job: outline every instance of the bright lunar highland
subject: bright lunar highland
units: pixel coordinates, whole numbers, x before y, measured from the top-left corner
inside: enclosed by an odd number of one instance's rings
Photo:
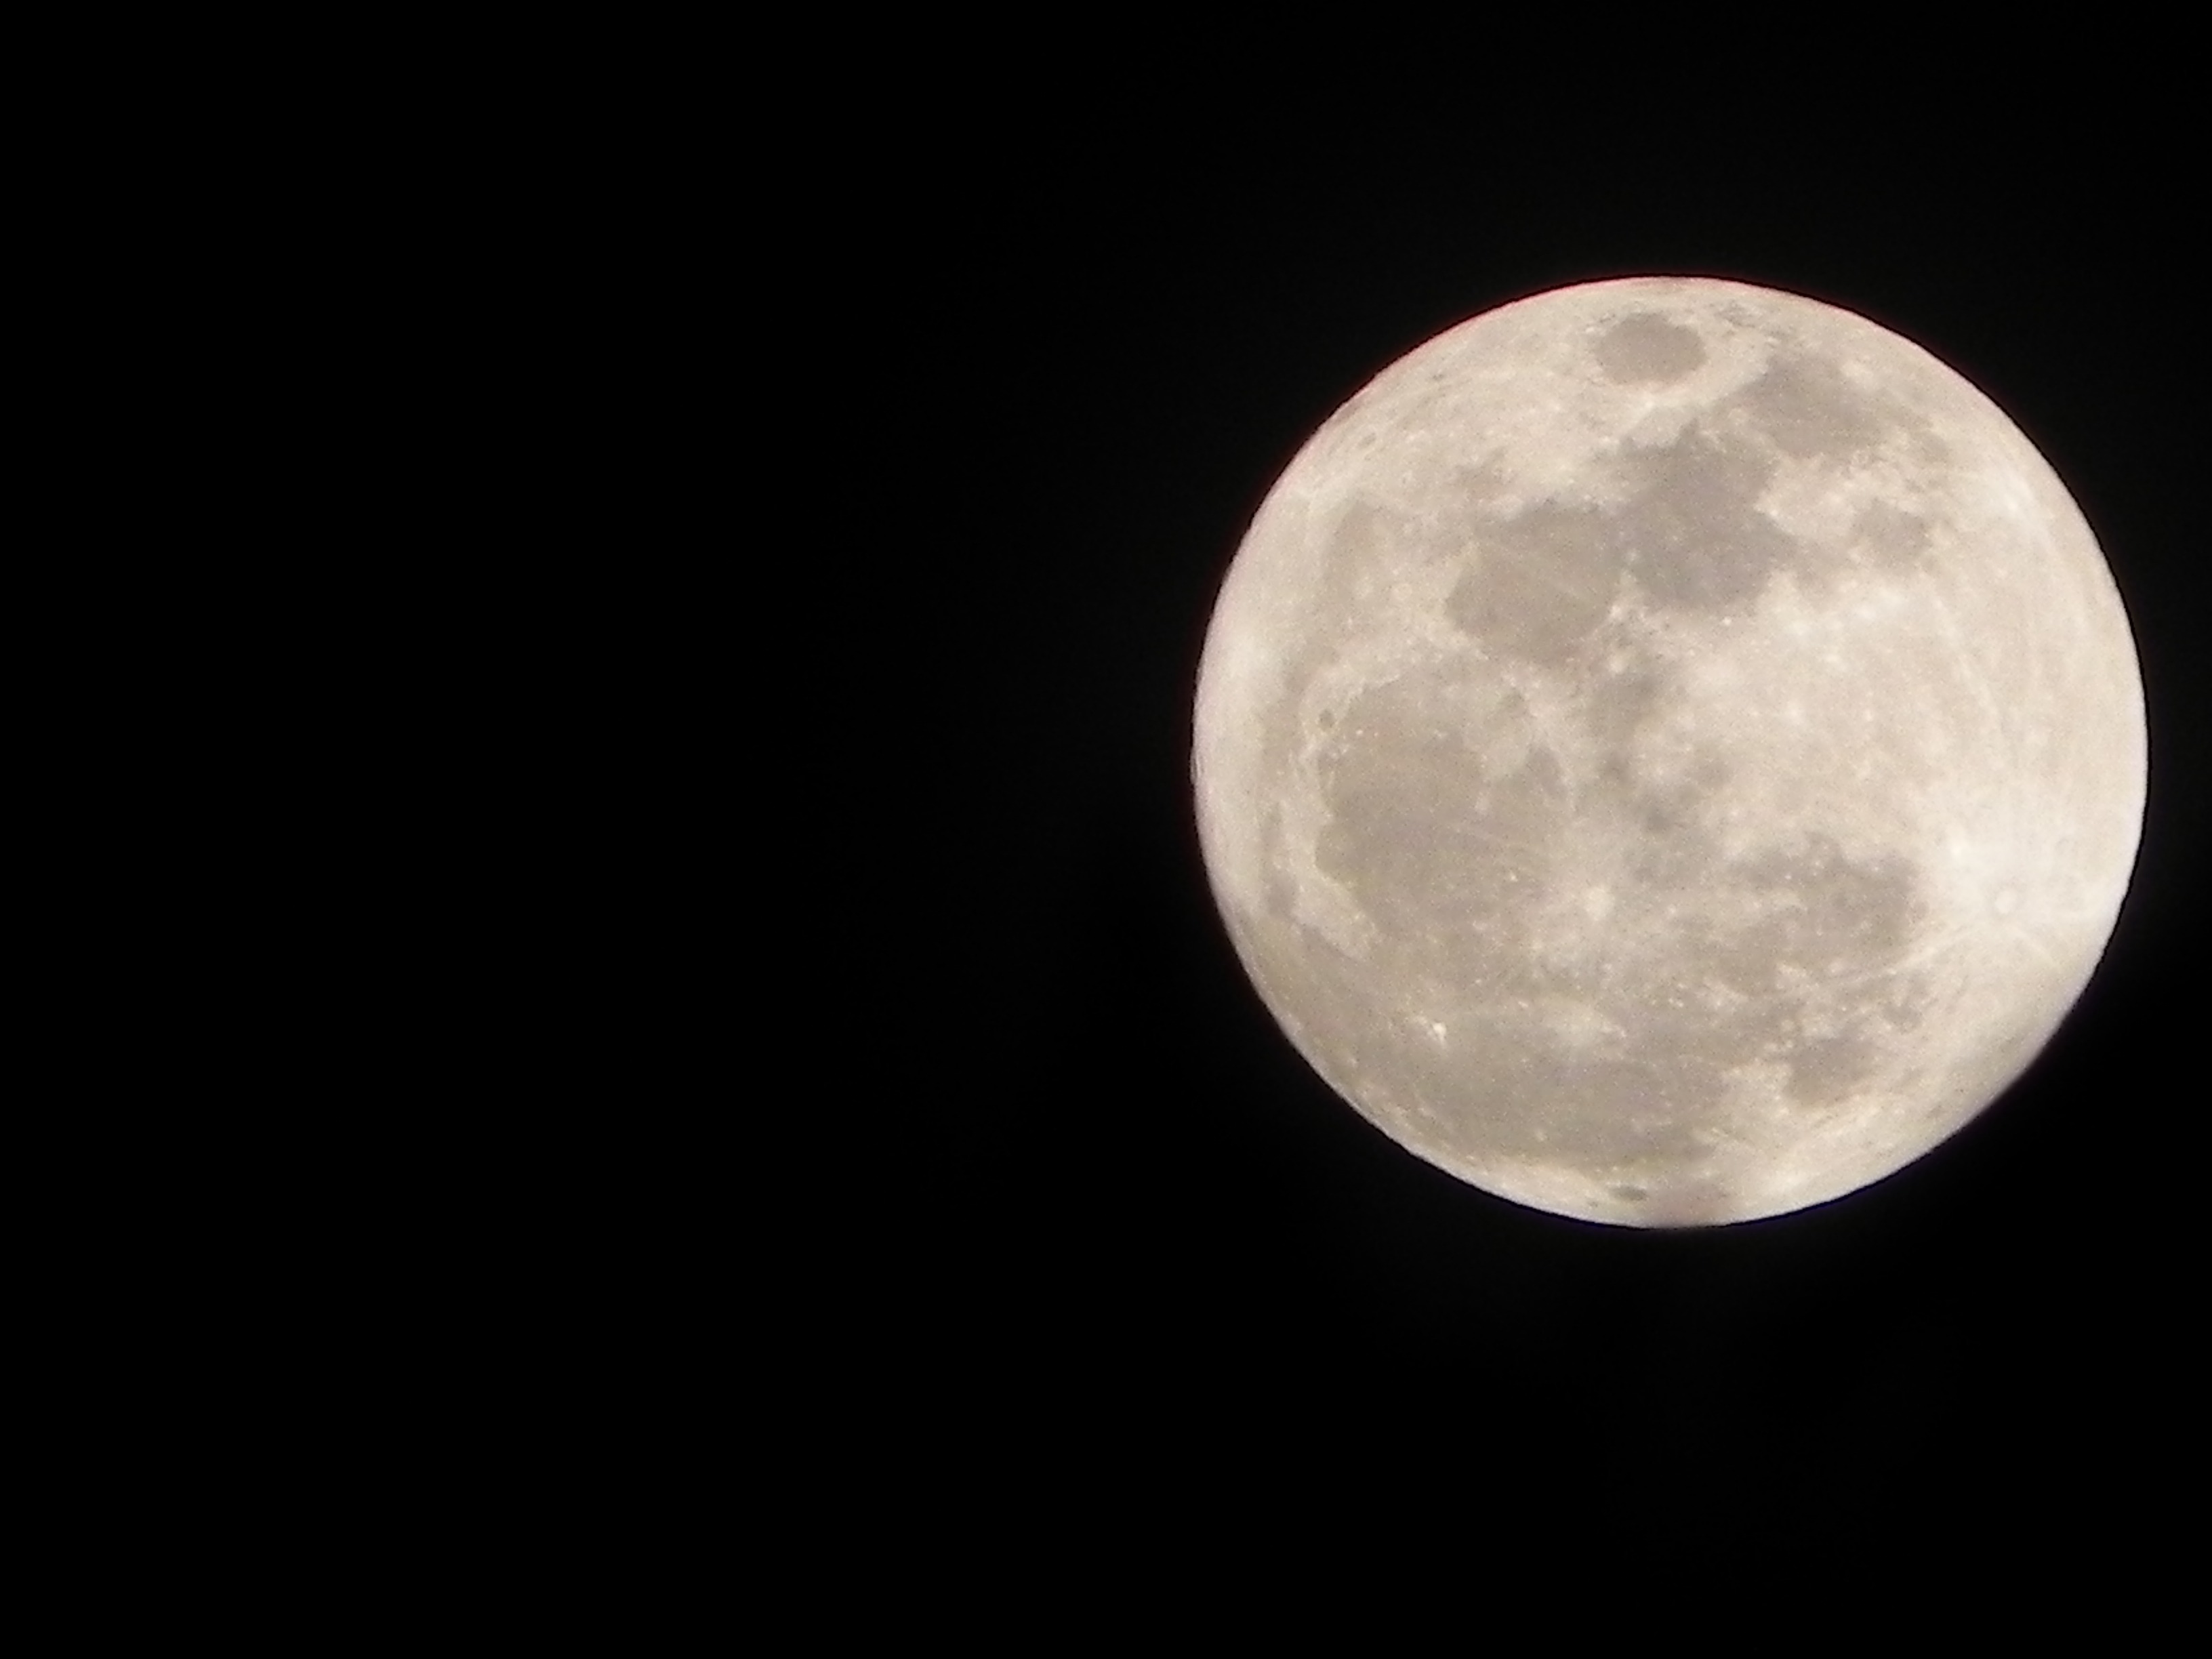
[[[1218,908],[1259,993],[1303,1054],[1335,1090],[1404,1147],[1485,1190],[1547,1212],[1629,1226],[1698,1226],[1774,1215],[1839,1197],[1894,1171],[1962,1127],[2022,1073],[2082,992],[2113,928],[2138,846],[2147,775],[2142,689],[2129,626],[2110,572],[2076,505],[2030,442],[1984,394],[1919,347],[1856,315],[1799,296],[1711,279],[1637,278],[1556,289],[1474,318],[1389,367],[1310,438],[1261,506],[1220,591],[1199,672],[1193,757],[1198,827]]]

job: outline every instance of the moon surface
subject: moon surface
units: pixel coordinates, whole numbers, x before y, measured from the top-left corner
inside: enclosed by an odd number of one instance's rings
[[[1459,325],[1389,367],[1310,439],[1262,503],[1221,587],[1198,674],[1193,768],[1199,834],[1219,912],[1260,994],[1306,1060],[1358,1110],[1411,1152],[1491,1194],[1572,1218],[1643,1227],[1730,1224],[1828,1201],[1891,1174],[1961,1127],[2019,1077],[2078,999],[2109,939],[2135,860],[2147,784],[2142,692],[2126,614],[2090,528],[2050,466],[1994,403],[1925,350],[1860,316],[1800,296],[1719,280],[1656,277],[1592,283],[1527,298]]]

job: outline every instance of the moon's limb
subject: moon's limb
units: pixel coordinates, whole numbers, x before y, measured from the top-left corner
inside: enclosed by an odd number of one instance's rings
[[[1201,840],[1224,919],[1262,996],[1315,1068],[1370,1119],[1415,1152],[1488,1190],[1561,1213],[1641,1225],[1740,1220],[1838,1197],[1900,1167],[1966,1122],[2019,1074],[2075,1001],[2109,937],[2134,860],[2146,779],[2141,689],[2125,616],[2093,535],[2050,468],[1994,404],[1925,352],[1861,318],[1798,297],[1704,279],[1636,279],[1547,293],[1461,325],[1387,369],[1316,432],[1263,504],[1223,586],[1200,671],[1193,763]]]

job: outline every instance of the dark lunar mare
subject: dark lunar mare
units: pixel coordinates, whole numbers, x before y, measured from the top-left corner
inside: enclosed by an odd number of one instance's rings
[[[1615,1196],[1659,1193],[1705,1152],[1714,1105],[1741,1067],[1769,1066],[1789,1100],[1815,1113],[1864,1085],[1918,1018],[1927,991],[1913,975],[1892,975],[1925,914],[1911,865],[1902,858],[1852,860],[1826,834],[1731,862],[1701,811],[1728,783],[1728,763],[1712,744],[1677,776],[1650,777],[1638,745],[1652,721],[1686,694],[1635,623],[1674,615],[1698,620],[1748,614],[1779,570],[1814,574],[1851,552],[1793,538],[1759,507],[1780,462],[1741,435],[1739,411],[1784,455],[1847,460],[1899,429],[1899,419],[1821,362],[1784,355],[1748,386],[1656,447],[1626,447],[1605,465],[1607,504],[1542,501],[1509,516],[1489,504],[1494,480],[1472,473],[1443,522],[1462,525],[1467,568],[1444,605],[1469,647],[1456,672],[1419,672],[1366,690],[1328,730],[1322,768],[1329,819],[1315,850],[1320,869],[1350,894],[1375,926],[1370,957],[1362,963],[1278,920],[1255,923],[1252,936],[1282,977],[1310,981],[1294,1005],[1319,1012],[1304,1039],[1419,1120],[1421,1137],[1473,1158],[1568,1158],[1646,1171]],[[1582,683],[1576,738],[1595,759],[1595,786],[1571,787],[1570,759],[1531,739],[1505,745],[1519,760],[1502,774],[1480,758],[1499,724],[1528,719],[1494,665],[1516,661]],[[1704,362],[1693,332],[1658,319],[1628,318],[1593,347],[1613,379],[1665,380]],[[1586,950],[1560,952],[1546,940],[1559,897],[1591,879],[1577,851],[1595,842],[1618,849],[1607,913]],[[1407,540],[1378,509],[1355,507],[1340,523],[1330,568],[1344,574],[1374,568],[1379,544]],[[1861,526],[1886,550],[1925,544],[1918,521],[1889,509]],[[1819,988],[1869,983],[1887,975],[1898,988],[1887,1000],[1822,998]],[[1431,988],[1423,1013],[1384,1004],[1379,986]],[[1407,1030],[1413,1018],[1436,1021],[1443,1035]]]

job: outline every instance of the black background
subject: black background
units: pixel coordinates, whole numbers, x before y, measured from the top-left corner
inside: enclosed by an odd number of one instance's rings
[[[2069,64],[1996,84],[1958,64],[1901,80],[1880,50],[1812,82],[1722,73],[1639,88],[1634,50],[1599,76],[1554,58],[1443,56],[1407,81],[1319,55],[1297,73],[1150,44],[1125,64],[952,100],[890,171],[921,343],[909,429],[936,466],[921,564],[889,598],[933,664],[915,724],[937,733],[910,785],[936,826],[921,926],[952,951],[917,950],[902,966],[936,1013],[907,1048],[900,1176],[922,1203],[890,1256],[936,1439],[960,1465],[1184,1480],[1198,1468],[1292,1481],[1379,1471],[1450,1481],[1539,1481],[1641,1508],[1712,1490],[1752,1501],[1819,1488],[1991,1514],[2015,1493],[2141,1477],[2186,1413],[2199,1195],[2195,1008],[2207,836],[2203,307],[2184,180],[2196,141],[2142,75]],[[1376,371],[1448,325],[1557,284],[1643,272],[1705,273],[1796,290],[1861,313],[1929,348],[2005,407],[2068,483],[2106,550],[2136,629],[2150,709],[2151,804],[2136,880],[2104,966],[2074,1015],[2021,1083],[1952,1142],[1875,1188],[1808,1212],[1714,1231],[1639,1234],[1537,1214],[1462,1184],[1395,1146],[1312,1075],[1258,1002],[1216,917],[1196,848],[1188,779],[1190,698],[1210,603],[1252,512],[1305,436]]]

